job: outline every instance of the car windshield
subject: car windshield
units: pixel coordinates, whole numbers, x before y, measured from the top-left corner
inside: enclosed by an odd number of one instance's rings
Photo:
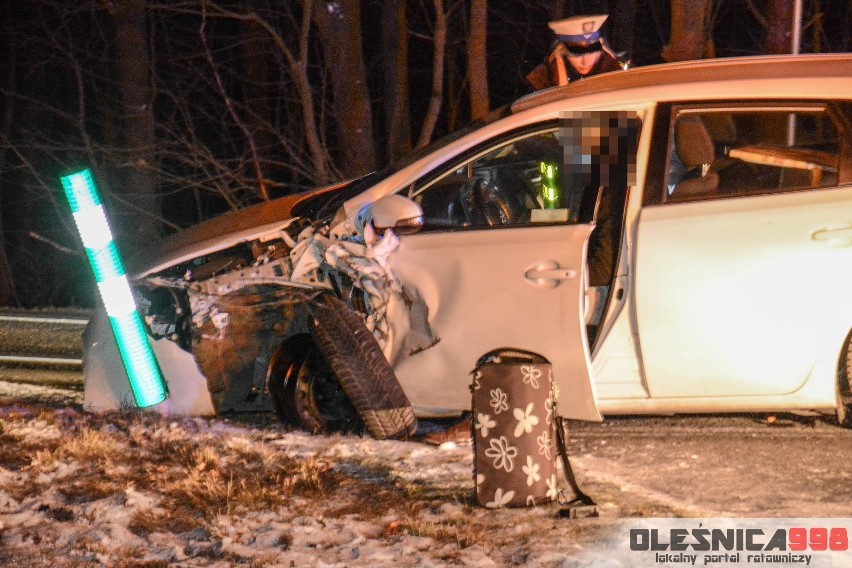
[[[439,139],[428,145],[414,150],[407,155],[384,168],[353,180],[341,188],[330,193],[323,193],[303,201],[293,208],[292,215],[315,220],[329,220],[343,203],[361,193],[401,169],[469,134],[510,114],[510,107],[506,105],[491,112],[484,117]]]

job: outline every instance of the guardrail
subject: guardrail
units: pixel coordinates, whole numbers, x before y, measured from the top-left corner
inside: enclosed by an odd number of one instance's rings
[[[11,311],[0,313],[0,365],[13,365],[27,367],[41,367],[45,366],[82,368],[82,346],[80,335],[88,320],[85,316],[78,317],[62,314],[31,314]]]
[[[4,321],[28,323],[32,323],[63,324],[84,326],[88,323],[88,319],[76,318],[62,318],[42,316],[1,315],[0,316],[0,321]]]

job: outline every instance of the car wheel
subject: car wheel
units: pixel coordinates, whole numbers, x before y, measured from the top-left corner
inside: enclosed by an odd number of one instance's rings
[[[307,305],[314,319],[314,338],[318,348],[333,371],[347,397],[357,411],[370,435],[377,439],[403,439],[414,435],[417,423],[412,406],[399,383],[391,366],[385,357],[378,342],[360,315],[341,299],[325,293]]]
[[[852,428],[852,331],[850,331],[845,343],[838,368],[838,407],[837,411],[838,421],[844,427]]]
[[[299,334],[288,339],[271,359],[267,374],[267,384],[277,416],[283,422],[314,433],[349,432],[362,433],[365,427],[357,412],[347,398],[332,370],[309,334]]]

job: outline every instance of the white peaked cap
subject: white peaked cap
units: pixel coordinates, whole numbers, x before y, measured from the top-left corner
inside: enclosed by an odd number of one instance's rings
[[[607,14],[598,15],[578,16],[549,22],[549,26],[563,43],[572,44],[587,45],[595,42],[600,39],[600,28],[609,16]]]

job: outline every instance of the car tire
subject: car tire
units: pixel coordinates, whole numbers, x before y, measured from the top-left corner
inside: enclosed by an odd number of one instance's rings
[[[367,327],[362,317],[344,301],[329,294],[323,294],[307,305],[314,319],[314,339],[319,350],[328,362],[343,390],[363,421],[367,431],[376,439],[407,439],[415,433],[417,423],[412,406],[399,383],[376,338]]]
[[[841,355],[838,367],[838,403],[837,414],[839,425],[852,429],[852,330],[847,337]]]
[[[282,422],[316,434],[337,432],[360,433],[364,431],[364,426],[357,412],[347,398],[329,365],[318,349],[310,334],[300,334],[290,337],[272,357],[267,372],[267,385],[277,416]]]

